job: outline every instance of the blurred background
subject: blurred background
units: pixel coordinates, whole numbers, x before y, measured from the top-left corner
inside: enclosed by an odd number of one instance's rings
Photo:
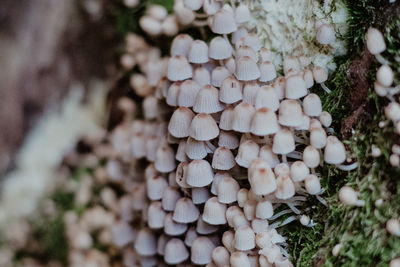
[[[69,0],[3,0],[0,7],[0,61],[1,65],[0,78],[0,145],[0,176],[15,167],[15,156],[18,149],[22,144],[26,135],[33,126],[46,111],[51,109],[56,110],[60,103],[68,94],[72,85],[79,84],[87,97],[90,82],[94,79],[105,81],[114,71],[113,59],[114,53],[113,47],[118,39],[114,33],[111,13],[114,8],[106,6],[109,1],[97,0],[85,0],[81,1]]]

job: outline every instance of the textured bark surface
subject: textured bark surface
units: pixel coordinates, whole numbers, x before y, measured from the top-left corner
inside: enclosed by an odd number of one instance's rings
[[[113,24],[103,12],[105,9],[102,0],[87,0],[83,1],[65,0],[3,0],[0,9],[0,62],[1,66],[0,81],[0,175],[13,166],[14,156],[18,148],[22,143],[27,132],[46,109],[57,106],[65,95],[72,84],[78,82],[86,86],[91,78],[96,77],[105,78],[107,72],[106,68],[112,63],[114,38],[113,29]]]

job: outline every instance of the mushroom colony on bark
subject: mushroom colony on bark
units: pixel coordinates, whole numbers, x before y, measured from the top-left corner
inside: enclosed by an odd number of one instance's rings
[[[346,151],[342,142],[333,134],[331,114],[323,110],[319,96],[309,91],[316,83],[329,92],[324,83],[329,76],[322,66],[314,66],[307,56],[285,56],[282,70],[277,69],[272,62],[273,53],[263,46],[256,32],[245,27],[250,15],[247,4],[228,5],[221,1],[191,1],[176,1],[174,11],[179,21],[187,19],[196,25],[208,25],[215,36],[209,42],[193,39],[189,34],[179,34],[173,39],[169,58],[161,57],[159,50],[146,44],[143,38],[133,34],[127,35],[125,60],[121,59],[122,66],[129,69],[137,64],[141,72],[132,74],[130,82],[136,94],[144,98],[140,108],[143,112],[143,119],[136,119],[135,103],[127,98],[120,99],[119,106],[124,112],[124,120],[109,134],[109,140],[118,157],[107,160],[108,175],[123,185],[133,204],[132,209],[141,215],[139,225],[122,219],[113,228],[114,242],[124,248],[133,243],[133,257],[143,265],[150,266],[160,261],[173,265],[189,263],[211,266],[292,266],[287,250],[287,240],[276,229],[297,219],[304,226],[312,227],[314,223],[302,206],[311,194],[324,204],[319,175],[316,170],[322,164],[333,164],[344,170],[354,168],[357,164],[343,165],[346,160]],[[328,45],[334,37],[330,25],[319,25],[318,42]]]

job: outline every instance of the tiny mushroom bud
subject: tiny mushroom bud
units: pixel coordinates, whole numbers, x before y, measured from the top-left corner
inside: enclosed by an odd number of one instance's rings
[[[300,219],[300,223],[305,226],[307,226],[310,222],[310,218],[306,215],[301,215]]]

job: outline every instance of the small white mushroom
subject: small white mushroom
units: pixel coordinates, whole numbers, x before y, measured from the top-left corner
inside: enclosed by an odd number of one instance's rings
[[[364,206],[365,202],[363,200],[359,200],[358,197],[358,192],[357,192],[352,188],[349,186],[343,186],[339,191],[339,198],[342,203],[346,205],[357,206]]]
[[[367,30],[366,37],[366,44],[368,49],[370,53],[374,55],[378,61],[382,64],[386,64],[387,62],[380,54],[386,50],[386,46],[383,35],[382,34],[378,29],[371,27]]]

